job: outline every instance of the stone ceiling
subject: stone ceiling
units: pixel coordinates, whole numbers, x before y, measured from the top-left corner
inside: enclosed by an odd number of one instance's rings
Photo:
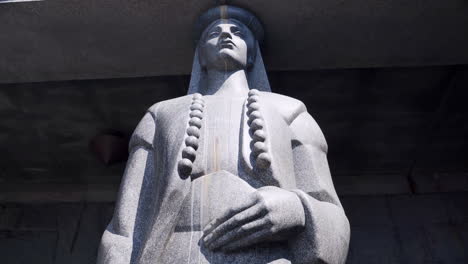
[[[206,0],[187,1],[183,0],[69,0],[14,3],[4,3],[0,8],[0,83],[63,80],[92,79],[189,74],[193,53],[192,25],[199,14],[220,1]],[[468,6],[465,1],[455,0],[440,1],[436,0],[415,1],[397,0],[377,1],[359,0],[353,1],[331,0],[324,1],[296,0],[278,0],[260,1],[232,0],[228,3],[246,7],[258,15],[265,25],[266,41],[263,48],[267,69],[271,71],[286,70],[310,70],[330,68],[359,68],[401,66],[453,65],[468,63]]]

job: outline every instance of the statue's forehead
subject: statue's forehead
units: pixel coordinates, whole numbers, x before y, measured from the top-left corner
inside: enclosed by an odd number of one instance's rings
[[[243,28],[249,28],[241,22],[235,19],[229,18],[226,19],[219,19],[214,21],[205,28],[205,31],[224,24],[233,25]]]

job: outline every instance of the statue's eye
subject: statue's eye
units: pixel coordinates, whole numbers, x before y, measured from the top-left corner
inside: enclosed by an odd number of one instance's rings
[[[211,32],[210,32],[208,36],[211,38],[217,37],[219,34],[219,32],[215,31]]]
[[[232,33],[237,36],[243,37],[245,35],[239,30],[237,30]]]
[[[244,35],[242,31],[237,27],[235,27],[231,28],[232,35],[233,34],[237,36],[243,37]]]

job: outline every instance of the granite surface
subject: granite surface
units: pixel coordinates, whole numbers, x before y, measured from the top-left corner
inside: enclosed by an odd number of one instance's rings
[[[261,24],[254,15],[243,9],[230,6],[221,6],[207,11],[196,25],[204,24],[195,54],[189,95],[157,103],[150,107],[130,138],[129,149],[130,153],[114,215],[102,238],[97,263],[136,263],[345,263],[350,237],[349,223],[334,188],[326,156],[328,149],[325,139],[318,125],[299,100],[271,92],[258,45],[262,37]]]

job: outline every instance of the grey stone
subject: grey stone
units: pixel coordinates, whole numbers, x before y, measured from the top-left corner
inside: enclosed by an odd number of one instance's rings
[[[129,136],[148,106],[152,103],[184,95],[190,81],[189,76],[167,76],[147,78],[31,83],[0,85],[0,92],[4,92],[16,108],[12,110],[0,111],[0,143],[5,153],[0,161],[0,201],[35,203],[44,200],[34,195],[41,188],[52,190],[47,185],[57,183],[53,190],[62,190],[63,196],[49,195],[46,200],[56,202],[71,201],[65,196],[88,190],[81,187],[68,191],[69,186],[79,186],[91,184],[102,184],[103,188],[93,190],[105,192],[108,185],[117,191],[125,165],[124,163],[107,167],[95,159],[88,149],[89,140],[97,133],[106,128],[118,130]],[[328,156],[335,186],[339,195],[388,194],[400,193],[407,184],[407,174],[414,158],[414,148],[420,138],[428,132],[426,128],[449,85],[450,67],[417,67],[413,68],[399,68],[289,72],[268,72],[271,85],[275,92],[294,97],[304,102],[319,124],[330,146]],[[463,180],[466,175],[466,160],[468,149],[465,143],[468,136],[465,99],[468,95],[467,83],[463,83],[459,92],[448,100],[450,108],[440,128],[445,133],[437,133],[431,140],[432,147],[426,151],[432,159],[418,158],[417,166],[428,169],[427,174],[420,175],[433,177],[434,173],[439,174],[439,185],[426,185],[428,192],[438,191],[437,186],[442,191],[462,190]],[[112,194],[105,201],[114,201],[117,196]],[[18,188],[13,193],[11,184],[17,184]],[[36,90],[35,97],[24,96]],[[20,200],[16,200],[20,193],[26,194]]]
[[[463,224],[454,224],[447,222],[441,223],[422,223],[418,225],[404,225],[398,226],[400,239],[401,257],[404,263],[466,263],[468,260],[468,256],[466,253],[467,246],[466,235],[466,230]]]
[[[468,261],[468,255],[466,255],[466,252],[468,252],[468,222],[465,222],[454,226],[458,235],[459,240],[463,241],[462,242],[462,244],[461,244],[465,253],[465,257]]]
[[[43,81],[177,75],[190,73],[190,58],[192,51],[191,24],[202,11],[221,1],[203,0],[188,2],[183,0],[134,2],[125,0],[98,2],[91,0],[74,1],[43,1],[2,5],[4,12],[0,20],[0,31],[6,35],[0,43],[0,82],[30,82]],[[230,2],[244,6],[257,13],[266,26],[266,38],[265,53],[269,54],[266,59],[269,69],[279,71],[305,70],[329,68],[358,68],[429,65],[447,65],[466,64],[468,60],[468,39],[464,25],[468,23],[466,13],[468,9],[457,0],[426,1],[422,7],[418,2],[405,2],[394,0],[385,2],[353,1],[345,4],[335,1],[312,1],[290,0],[258,1],[236,0]],[[300,41],[294,41],[294,48],[283,49],[300,35]]]
[[[66,206],[58,206],[58,238],[56,250],[56,263],[68,263],[72,264],[91,263],[96,263],[97,248],[99,244],[101,233],[105,226],[102,224],[103,218],[107,220],[106,214],[108,214],[108,205],[91,203],[92,204],[77,204]]]
[[[428,224],[445,222],[449,215],[446,206],[439,193],[434,195],[423,195],[413,196],[407,195],[395,197],[390,200],[390,205],[393,219],[398,226]]]
[[[442,196],[442,199],[447,209],[448,214],[450,222],[459,224],[462,223],[468,223],[468,212],[467,208],[468,202],[468,192],[462,192],[458,193],[449,193]]]
[[[461,235],[454,225],[442,223],[443,224],[432,224],[427,226],[427,234],[430,242],[430,249],[433,254],[434,259],[436,263],[466,263],[468,260],[468,256],[466,253],[467,246],[463,242]]]
[[[424,224],[414,225],[416,224],[405,224],[398,227],[398,233],[400,240],[398,241],[401,252],[401,258],[403,261],[403,263],[413,264],[420,263],[436,263],[433,255],[433,251],[431,247],[431,241],[428,237],[428,233],[427,228]]]
[[[362,227],[373,226],[379,226],[383,228],[387,228],[393,225],[389,210],[388,201],[387,203],[388,198],[381,196],[346,196],[342,198],[341,197],[341,201],[351,225],[352,226],[358,226]]]
[[[11,99],[11,97],[8,93],[4,92],[0,92],[0,111],[5,112],[12,112],[17,109]]]
[[[388,173],[390,172],[382,173],[377,172],[375,173],[362,173],[358,175],[354,175],[350,174],[337,176],[334,177],[334,181],[337,188],[338,193],[345,196],[352,195],[381,195],[388,194],[392,195],[399,194],[409,194],[411,191],[407,177],[402,173]]]
[[[74,254],[74,248],[80,231],[80,227],[82,219],[84,209],[84,204],[69,204],[67,205],[57,206],[57,226],[58,240],[56,248],[56,263],[71,263]],[[95,226],[96,226],[96,223],[91,223]]]
[[[21,207],[12,205],[0,205],[0,230],[14,230],[17,226],[20,220],[21,214]]]
[[[412,174],[412,178],[415,183],[416,190],[418,193],[449,192],[464,192],[468,191],[468,173],[464,172],[458,172],[453,173],[447,172],[427,171],[417,171]]]
[[[466,216],[467,193],[443,193],[424,195],[428,197],[439,197],[447,208],[449,215],[445,218],[437,218],[434,228],[429,222],[409,221],[401,221],[395,222],[385,206],[386,200],[390,201],[394,199],[402,201],[401,197],[405,197],[404,202],[413,204],[413,208],[424,207],[428,204],[417,195],[381,196],[345,196],[340,199],[352,226],[352,235],[348,263],[379,263],[382,258],[384,263],[390,260],[404,264],[453,263],[460,264],[468,262],[463,256],[468,252],[468,220]],[[77,239],[81,237],[91,237],[78,234],[86,231],[87,227],[77,228],[84,203],[61,203],[48,205],[14,204],[1,204],[0,209],[0,251],[4,252],[1,263],[11,264],[24,263],[36,263],[40,261],[44,263],[68,264],[73,262],[73,258],[80,260],[86,259],[94,264],[95,260],[84,256],[94,256],[96,248],[75,245],[73,249],[81,249],[76,251],[72,250],[72,244],[77,242],[84,243],[85,239]],[[98,207],[88,212],[96,217],[86,216],[86,225],[92,225],[91,229],[97,228],[101,234],[112,216],[112,204],[108,203],[91,204]],[[407,214],[419,214],[419,218],[429,218],[433,217],[430,210],[407,210]],[[20,224],[26,220],[20,220],[22,212],[30,210],[32,206],[37,209],[25,214],[31,219],[27,225]],[[53,236],[52,226],[43,222],[48,221],[52,224],[57,223],[57,235]],[[50,255],[55,249],[55,262],[50,262]],[[99,234],[92,238],[95,247]],[[33,225],[34,218],[38,218],[38,223]],[[11,256],[18,253],[25,256]],[[43,256],[38,250],[44,250]],[[205,179],[201,177],[194,181]],[[38,215],[42,212],[43,216]],[[25,230],[26,225],[29,229]]]
[[[353,227],[353,233],[351,237],[350,250],[347,263],[352,264],[369,263],[377,263],[388,264],[401,263],[399,248],[399,242],[395,238],[396,231],[390,227],[375,226],[357,227]]]
[[[190,263],[345,263],[350,237],[349,223],[334,188],[326,156],[328,148],[320,128],[299,100],[271,92],[259,47],[259,21],[246,10],[230,6],[222,6],[211,10],[201,17],[205,25],[196,49],[188,95],[158,103],[150,107],[132,135],[129,145],[130,154],[113,217],[102,237],[98,258],[99,264]],[[187,148],[196,151],[189,157]]]
[[[28,205],[22,207],[21,216],[17,223],[16,228],[20,230],[31,230],[52,231],[56,231],[56,208],[53,206],[45,204],[46,205]]]
[[[54,248],[57,238],[57,233],[50,231],[16,231],[12,232],[0,231],[0,253],[2,257],[1,262],[7,264],[25,264],[29,263],[46,264],[54,263]]]

